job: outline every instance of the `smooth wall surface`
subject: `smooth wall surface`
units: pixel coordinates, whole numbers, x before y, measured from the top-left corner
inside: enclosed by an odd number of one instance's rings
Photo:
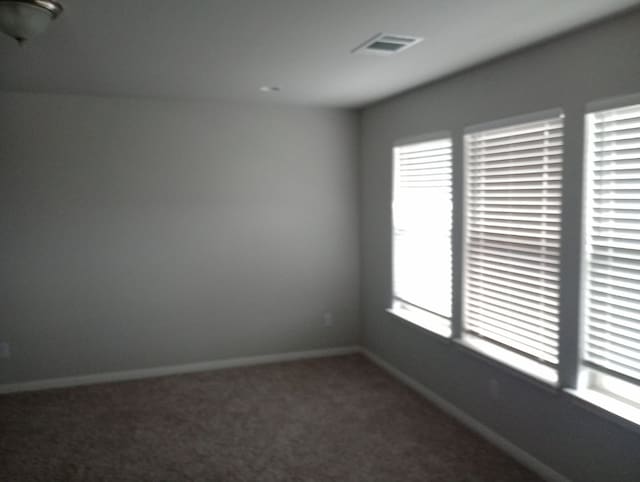
[[[11,359],[0,361],[0,383],[141,368],[358,344],[357,117],[345,111],[240,103],[189,103],[4,93],[0,97],[0,263],[2,267],[0,339],[11,343]],[[332,312],[334,325],[325,327],[323,312]]]
[[[370,350],[556,470],[576,481],[640,481],[640,433],[618,424],[587,408],[568,395],[533,381],[448,341],[386,313],[391,293],[391,211],[391,147],[396,139],[445,130],[451,131],[454,141],[454,183],[456,187],[454,221],[455,282],[454,317],[460,318],[462,199],[462,137],[464,128],[474,124],[560,107],[565,110],[565,186],[563,214],[562,346],[564,354],[575,358],[577,342],[573,334],[578,320],[581,174],[582,156],[582,128],[585,103],[597,99],[640,92],[640,12],[636,11],[518,53],[369,107],[362,112],[361,207],[361,279],[365,345]],[[492,398],[489,388],[492,380],[498,381],[498,389]],[[569,369],[561,374],[564,380],[572,377]]]

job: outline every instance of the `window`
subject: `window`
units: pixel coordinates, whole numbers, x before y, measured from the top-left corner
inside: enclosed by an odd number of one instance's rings
[[[584,331],[583,363],[588,372],[584,378],[590,389],[640,408],[640,104],[595,112],[587,115],[586,122],[586,239],[583,323]]]
[[[442,136],[431,140],[416,141],[396,146],[393,152],[394,174],[393,199],[393,312],[408,320],[444,336],[451,336],[451,254],[452,200],[452,144],[450,138]]]
[[[466,204],[463,340],[475,348],[508,364],[550,382],[557,383],[559,304],[559,285],[563,141],[563,115],[559,110],[530,116],[527,120],[511,121],[506,127],[470,128],[465,138]]]

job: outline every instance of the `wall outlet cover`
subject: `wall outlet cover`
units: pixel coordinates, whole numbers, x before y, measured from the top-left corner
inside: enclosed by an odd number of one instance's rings
[[[323,320],[324,326],[328,327],[333,325],[334,322],[333,315],[331,312],[325,312],[323,315]]]

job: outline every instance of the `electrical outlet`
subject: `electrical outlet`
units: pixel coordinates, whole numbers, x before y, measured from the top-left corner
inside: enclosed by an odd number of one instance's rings
[[[328,327],[333,326],[334,322],[333,316],[332,312],[325,312],[323,315],[323,322],[325,327]]]
[[[9,359],[10,357],[10,346],[8,342],[0,342],[0,359]]]

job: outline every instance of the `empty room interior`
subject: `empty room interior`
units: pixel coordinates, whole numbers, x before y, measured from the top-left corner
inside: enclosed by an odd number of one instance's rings
[[[640,0],[0,0],[0,481],[425,482],[640,482]]]

